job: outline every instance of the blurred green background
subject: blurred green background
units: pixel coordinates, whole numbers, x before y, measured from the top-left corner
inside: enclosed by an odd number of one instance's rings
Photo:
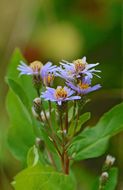
[[[115,105],[121,102],[123,98],[122,79],[122,68],[121,27],[121,19],[122,9],[120,0],[39,0],[23,0],[19,1],[15,0],[1,0],[0,3],[0,190],[11,190],[10,182],[12,181],[13,177],[22,167],[20,163],[12,156],[8,149],[7,142],[7,130],[9,125],[9,121],[5,107],[5,99],[8,88],[4,81],[5,76],[10,57],[13,51],[17,47],[19,47],[26,59],[30,62],[37,59],[43,62],[50,60],[57,64],[62,59],[71,60],[87,56],[87,60],[89,63],[101,62],[98,68],[102,70],[101,79],[95,79],[95,82],[101,83],[103,89],[89,96],[92,100],[84,110],[92,112],[92,118],[88,124],[94,125],[98,120],[101,115]],[[105,157],[105,155],[99,158],[87,160],[74,165],[73,168],[76,174],[78,181],[78,189],[91,190],[91,185],[95,176],[101,173],[101,167]],[[119,168],[119,176],[117,190],[123,190],[123,132],[111,139],[107,152],[115,156],[117,161],[116,164]]]

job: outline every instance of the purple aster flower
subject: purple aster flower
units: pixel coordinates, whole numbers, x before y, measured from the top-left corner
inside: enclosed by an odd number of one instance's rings
[[[30,64],[29,66],[22,61],[20,62],[21,64],[16,68],[20,71],[20,75],[40,75],[41,69],[43,68],[43,64],[39,61],[35,61],[31,63]]]
[[[18,67],[17,69],[20,71],[20,75],[25,75],[23,74],[28,75],[41,75],[42,79],[43,78],[45,77],[46,73],[50,72],[54,72],[55,69],[56,71],[56,66],[52,66],[52,63],[51,62],[47,62],[44,66],[40,61],[35,61],[31,63],[30,64],[29,66],[22,61],[19,63],[21,63]]]
[[[69,63],[69,62],[62,60],[64,61],[60,63],[63,67],[64,68],[60,67],[59,69],[59,73],[58,75],[63,78],[64,78],[68,81],[73,81],[75,77],[77,78],[81,77],[82,74],[86,75],[90,78],[92,78],[94,74],[95,75],[98,77],[100,77],[95,73],[102,72],[99,70],[95,70],[95,68],[94,67],[100,64],[98,63],[92,64],[88,64],[86,61],[86,57],[81,58],[83,59],[78,59],[74,61],[72,62],[74,63]]]
[[[96,90],[100,89],[101,87],[101,85],[99,84],[95,85],[91,87],[91,79],[90,78],[86,76],[87,77],[85,77],[81,80],[79,80],[78,84],[75,84],[71,82],[66,82],[66,83],[71,89],[75,91],[80,95],[84,95]]]
[[[17,69],[20,71],[20,75],[27,75],[40,76],[43,81],[43,82],[46,86],[50,86],[51,85],[53,81],[55,76],[56,76],[57,68],[56,66],[52,66],[52,63],[51,62],[47,62],[44,66],[40,61],[35,61],[30,64],[29,66],[27,65],[22,61],[21,60],[21,64],[20,64]]]
[[[67,87],[66,86],[64,87],[58,86],[56,89],[48,87],[45,89],[47,89],[46,91],[42,93],[41,97],[45,99],[45,100],[49,100],[55,102],[59,103],[57,104],[59,105],[63,104],[61,103],[69,100],[74,100],[81,99],[81,97],[79,96],[73,96],[73,95],[75,92]]]

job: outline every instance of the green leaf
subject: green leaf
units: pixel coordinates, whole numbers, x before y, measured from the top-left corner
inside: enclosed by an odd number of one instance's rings
[[[39,161],[39,154],[38,150],[35,145],[32,147],[31,147],[28,153],[27,158],[27,165],[30,166],[35,166]]]
[[[99,121],[95,127],[90,128],[86,128],[81,134],[74,138],[70,146],[68,151],[69,155],[73,157],[76,160],[80,160],[90,158],[97,157],[101,155],[105,152],[106,149],[108,144],[109,138],[123,130],[123,103],[120,104],[116,106],[104,115]]]
[[[25,105],[28,110],[29,108],[29,101],[25,91],[23,89],[20,85],[20,83],[19,85],[16,81],[12,80],[14,79],[6,78],[6,81],[9,86],[15,93],[20,99],[24,105]]]
[[[17,66],[19,65],[21,60],[25,60],[18,49],[16,49],[13,54],[9,65],[7,74],[6,81],[10,88],[10,89],[7,96],[7,109],[9,114],[11,126],[9,129],[8,136],[8,142],[10,149],[17,159],[25,161],[26,160],[26,156],[29,149],[34,143],[35,136],[34,131],[37,136],[40,134],[41,135],[40,129],[39,127],[39,123],[33,119],[31,111],[32,101],[36,96],[36,92],[33,88],[32,81],[31,77],[27,76],[23,76],[19,77],[19,71],[17,70]],[[40,126],[41,128],[41,123]]]
[[[17,68],[20,63],[20,61],[22,61],[26,62],[23,57],[20,51],[18,50],[20,49],[15,49],[15,51],[14,51],[9,64],[6,77],[15,81],[16,81],[16,83],[20,84],[20,85],[24,90],[24,92],[25,90],[30,103],[32,102],[32,101],[37,95],[34,88],[33,87],[32,80],[31,76],[28,76],[22,75],[20,78],[19,74],[19,70],[18,72]]]
[[[118,176],[118,168],[114,168],[116,167],[112,168],[111,168],[109,172],[109,179],[106,184],[105,189],[106,190],[115,190],[116,188]]]
[[[19,65],[21,60],[25,61],[23,56],[22,55],[19,49],[15,49],[10,60],[8,67],[7,74],[6,75],[8,78],[17,79],[19,80],[21,78],[17,77],[19,76],[19,71],[17,69],[18,64]]]
[[[115,190],[116,189],[118,174],[118,168],[113,167],[115,168],[111,168],[109,172],[109,180],[107,182],[104,190]]]
[[[88,112],[84,113],[84,114],[80,116],[76,130],[76,133],[80,131],[83,124],[89,120],[91,116],[90,112]]]
[[[46,164],[46,160],[44,158],[43,151],[39,150],[39,148],[37,148],[34,144],[33,148],[32,146],[28,152],[27,159],[27,165],[30,166],[34,166],[38,164],[36,163]]]
[[[79,119],[78,122],[76,129],[75,128],[76,123],[76,119],[72,122],[69,128],[68,133],[70,136],[73,136],[75,131],[75,133],[76,133],[80,131],[81,129],[81,128],[85,122],[89,120],[91,116],[90,113],[91,112],[87,112],[83,114],[82,114]]]
[[[31,118],[26,108],[22,102],[20,100],[14,93],[14,92],[10,90],[7,96],[7,107],[8,113],[10,118],[11,126],[8,131],[8,142],[10,149],[17,159],[24,161],[26,160],[27,153],[30,147],[34,144],[35,140],[35,136],[33,131],[33,127]]]
[[[74,180],[73,177],[65,175],[62,173],[57,172],[52,168],[48,166],[43,166],[39,164],[35,165],[37,166],[31,167],[30,167],[26,169],[21,172],[15,177],[15,182],[14,180],[13,185],[15,189],[16,190],[28,190],[26,189],[33,190],[56,190],[54,189],[60,190],[64,190],[62,189],[69,190],[73,190],[77,189],[75,187],[76,185]]]

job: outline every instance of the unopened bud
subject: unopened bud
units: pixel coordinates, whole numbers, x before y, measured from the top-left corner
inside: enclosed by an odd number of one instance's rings
[[[105,171],[107,171],[111,168],[115,161],[115,157],[113,157],[109,155],[107,155],[104,165],[102,170]]]
[[[39,114],[40,114],[41,110],[42,110],[41,105],[41,99],[39,98],[35,98],[33,101],[33,107],[36,113]]]
[[[98,189],[103,189],[103,188],[105,185],[109,177],[108,173],[107,172],[103,172],[100,177],[100,188]]]
[[[36,112],[33,106],[32,108],[32,113],[35,118],[38,119],[39,116]]]
[[[105,164],[110,167],[114,164],[115,160],[115,157],[110,156],[112,155],[107,155],[106,159]]]
[[[40,114],[41,114],[42,121],[46,122],[44,121],[46,121],[46,117],[47,117],[48,120],[50,116],[48,111],[47,113],[46,111],[46,115],[45,115],[43,111],[42,110]]]

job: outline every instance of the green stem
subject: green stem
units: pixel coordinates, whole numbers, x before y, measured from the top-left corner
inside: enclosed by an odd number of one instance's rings
[[[76,100],[74,100],[73,111],[73,119],[75,117],[76,109]]]
[[[64,141],[64,131],[62,119],[63,115],[62,117],[62,109],[59,109],[59,115],[60,125],[62,137],[62,141]]]
[[[51,101],[49,99],[48,103],[49,101],[49,112],[51,118]]]
[[[48,134],[49,138],[50,136],[53,142],[54,146],[56,149],[60,157],[61,157],[61,153],[54,138],[54,133],[52,129],[51,125],[48,119],[44,108],[42,104],[42,109],[46,120],[48,125],[52,132],[52,136],[51,136]],[[40,98],[40,91],[41,90],[37,89],[37,93]],[[52,158],[53,158],[50,152],[49,151],[50,155],[52,162],[53,162]],[[40,115],[40,119],[42,122],[42,118]],[[51,111],[51,107],[50,105],[50,109]],[[48,133],[48,129],[47,132]],[[51,112],[50,111],[50,113],[51,113]],[[53,164],[54,166],[54,163]]]
[[[65,120],[66,132],[67,134],[68,130],[68,104],[66,102],[66,114],[65,118],[66,116]]]

